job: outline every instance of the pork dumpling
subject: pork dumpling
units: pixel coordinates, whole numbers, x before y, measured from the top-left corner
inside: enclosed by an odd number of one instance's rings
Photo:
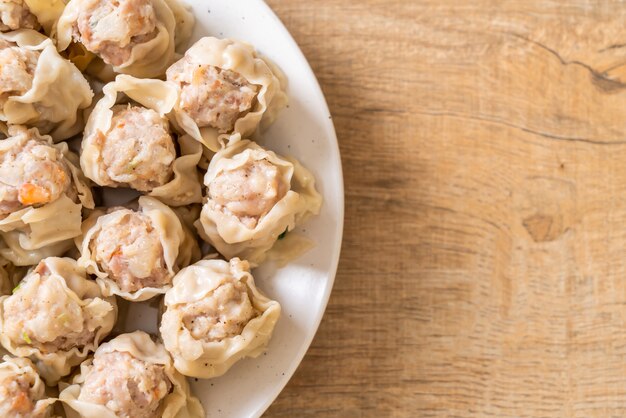
[[[203,182],[207,187],[207,196],[197,225],[199,234],[228,259],[241,256],[254,265],[262,262],[280,235],[291,230],[308,215],[318,213],[321,205],[321,197],[315,189],[314,179],[310,173],[296,161],[286,160],[250,141],[243,140],[217,153],[211,161]]]
[[[202,378],[210,378],[224,374],[234,363],[245,357],[256,357],[264,350],[270,338],[281,309],[279,303],[266,298],[256,287],[247,262],[235,258],[228,262],[221,260],[202,260],[180,271],[174,279],[174,286],[165,294],[165,311],[163,315],[160,330],[165,346],[172,356],[176,369],[185,375]]]
[[[37,30],[41,27],[36,17],[32,12],[24,0],[0,0],[0,31],[10,31],[20,29],[32,29]]]
[[[171,111],[176,100],[176,93],[172,86],[160,80],[139,79],[125,75],[121,75],[103,88],[104,97],[97,103],[89,118],[82,142],[81,163],[84,174],[100,186],[117,187],[129,187],[155,197],[172,206],[178,206],[201,202],[202,194],[197,165],[202,155],[202,146],[187,136],[176,138],[165,115]]]
[[[93,208],[94,204],[91,192],[82,175],[75,165],[77,157],[69,151],[66,143],[54,144],[50,137],[40,135],[36,128],[28,129],[18,126],[11,126],[9,130],[10,137],[0,142],[0,233],[8,247],[0,250],[1,254],[17,265],[34,265],[44,256],[61,254],[71,246],[71,239],[81,234],[82,208]]]
[[[14,32],[0,33],[0,60],[3,64],[0,68],[0,120],[12,124],[21,124],[38,128],[42,133],[49,134],[57,141],[69,138],[77,133],[83,128],[82,111],[91,104],[93,93],[87,81],[78,69],[70,62],[59,55],[52,41],[45,36],[33,30],[23,29]]]
[[[47,35],[52,35],[52,30],[54,25],[60,16],[65,6],[64,0],[0,0],[0,31],[4,32],[22,29],[31,29],[39,31],[42,27]]]
[[[154,342],[150,336],[141,330],[121,335],[100,346],[92,358],[81,364],[80,373],[73,379],[72,384],[63,389],[59,396],[64,406],[68,418],[201,418],[205,416],[200,402],[191,394],[186,379],[174,369],[171,358],[160,342]]]
[[[72,0],[66,7],[58,23],[58,46],[60,50],[66,50],[72,41],[79,42],[89,51],[99,57],[117,73],[123,73],[143,78],[159,77],[163,75],[167,67],[173,62],[176,45],[177,21],[182,19],[175,14],[167,3],[179,0]],[[185,19],[193,24],[193,17],[188,13]],[[177,8],[177,13],[185,8]],[[185,28],[184,33],[191,32]]]
[[[0,296],[0,342],[5,349],[15,356],[30,358],[48,385],[54,386],[60,378],[69,374],[72,367],[77,365],[96,349],[101,341],[113,328],[117,314],[117,305],[114,297],[103,298],[100,290],[95,282],[86,278],[86,273],[73,259],[52,257],[43,260],[26,275],[10,296]]]
[[[179,126],[195,139],[214,151],[253,134],[262,122],[265,126],[273,121],[277,113],[286,103],[286,96],[280,83],[284,78],[279,70],[258,55],[252,46],[239,41],[206,37],[196,42],[179,61],[173,64],[167,71],[167,80],[177,86],[179,98],[175,110],[175,118]]]
[[[104,295],[118,295],[128,300],[141,301],[164,293],[171,287],[172,279],[182,266],[189,264],[198,252],[193,249],[198,246],[192,235],[182,224],[174,211],[156,199],[144,196],[139,198],[139,211],[125,208],[111,208],[105,213],[101,211],[94,212],[83,226],[84,234],[77,241],[82,256],[77,260],[79,265],[86,268],[87,272],[95,275]]]
[[[95,139],[102,148],[101,153],[104,174],[108,177],[104,185],[109,186],[127,185],[139,191],[150,191],[169,182],[173,174],[172,166],[176,156],[176,152],[173,139],[166,119],[153,110],[128,104],[129,105],[117,105],[112,108],[111,128],[106,135],[99,132]]]
[[[3,360],[0,364],[0,415],[4,418],[46,418],[50,416],[51,410],[51,406],[55,403],[55,399],[46,396],[44,384],[31,361],[25,358],[13,358],[4,355]]]

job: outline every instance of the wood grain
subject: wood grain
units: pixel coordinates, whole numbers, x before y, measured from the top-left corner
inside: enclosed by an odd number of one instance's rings
[[[626,417],[626,23],[625,1],[478,0],[467,2],[455,0],[268,0],[301,46],[319,78],[334,117],[344,164],[347,202],[344,246],[338,276],[328,310],[312,348],[289,385],[265,416],[276,417]]]

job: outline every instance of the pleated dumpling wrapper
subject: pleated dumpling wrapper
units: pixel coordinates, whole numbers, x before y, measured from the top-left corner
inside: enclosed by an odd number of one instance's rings
[[[82,111],[91,105],[93,93],[89,84],[83,75],[71,62],[60,56],[51,40],[44,35],[33,30],[24,29],[0,34],[0,60],[3,64],[0,74],[0,120],[9,124],[20,124],[38,128],[42,133],[49,134],[57,141],[66,139],[80,132],[84,126]]]
[[[171,112],[176,100],[176,90],[172,85],[160,80],[140,79],[125,75],[118,75],[115,81],[103,86],[104,96],[98,102],[89,117],[82,141],[81,166],[85,175],[100,186],[115,187],[129,187],[157,198],[171,206],[182,206],[203,201],[200,178],[197,167],[203,152],[202,145],[187,135],[179,137],[172,131],[166,115]]]
[[[84,234],[75,241],[82,255],[78,260],[78,264],[97,277],[97,282],[105,296],[116,295],[131,301],[143,301],[165,293],[171,286],[174,275],[183,267],[200,258],[200,251],[195,238],[173,210],[156,199],[143,196],[138,199],[138,210],[120,207],[94,211],[83,225]]]
[[[29,272],[14,290],[12,295],[0,297],[0,342],[5,349],[14,356],[30,358],[47,384],[54,387],[62,376],[68,375],[73,367],[81,363],[94,350],[113,328],[117,315],[117,305],[114,297],[104,298],[97,284],[86,277],[86,272],[71,259],[51,257],[43,260]]]
[[[201,378],[210,378],[222,375],[236,362],[245,357],[255,357],[262,353],[269,341],[281,311],[279,303],[264,296],[257,288],[247,262],[235,258],[229,262],[221,260],[202,260],[180,271],[174,279],[174,286],[167,292],[164,300],[165,308],[161,323],[160,330],[165,346],[172,356],[176,369],[184,375]]]
[[[175,84],[178,90],[178,100],[174,114],[179,127],[211,150],[216,151],[226,146],[253,135],[259,127],[263,128],[273,122],[279,111],[287,104],[287,97],[284,92],[286,81],[279,69],[258,54],[252,46],[241,41],[204,37],[198,41],[185,53],[184,57],[167,69],[167,81]]]
[[[322,198],[315,188],[315,182],[312,174],[296,161],[283,158],[251,141],[243,140],[217,153],[211,161],[204,179],[208,191],[197,228],[200,235],[228,259],[238,257],[248,260],[251,264],[256,265],[265,260],[268,253],[281,235],[294,229],[296,225],[312,214],[318,214],[322,203]],[[294,247],[292,259],[300,254]]]
[[[163,76],[166,69],[175,59],[175,50],[184,44],[190,35],[195,20],[193,14],[177,0],[70,0],[57,24],[58,49],[66,50],[72,42],[79,42],[88,52],[96,55],[116,73],[127,74],[142,78],[155,78]]]
[[[47,396],[45,385],[32,362],[28,359],[24,358],[13,358],[9,356],[4,356],[0,365],[0,416],[4,418],[20,418],[24,417],[33,418],[47,418],[51,416],[52,406],[57,400]]]
[[[128,334],[123,334],[100,346],[92,358],[82,363],[79,374],[73,378],[71,386],[61,385],[62,390],[59,397],[69,418],[204,418],[204,411],[199,401],[191,393],[186,378],[176,371],[169,355],[160,342],[154,342],[149,335],[142,331],[136,331]]]
[[[0,234],[7,246],[0,249],[0,254],[16,265],[33,265],[47,256],[61,255],[73,245],[72,238],[81,234],[82,208],[94,208],[91,191],[77,165],[78,157],[69,151],[65,142],[54,144],[50,136],[40,135],[35,128],[29,129],[13,125],[9,130],[10,137],[0,141],[0,222]]]

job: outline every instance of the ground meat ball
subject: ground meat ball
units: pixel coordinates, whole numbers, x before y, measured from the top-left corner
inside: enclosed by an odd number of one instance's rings
[[[114,412],[118,418],[156,418],[161,401],[170,391],[172,384],[165,374],[164,366],[149,363],[138,359],[126,352],[96,353],[92,366],[85,376],[85,380],[78,400],[103,405]]]
[[[41,418],[46,416],[47,408],[37,407],[36,402],[39,400],[33,390],[33,387],[35,383],[34,376],[30,376],[26,374],[16,374],[7,377],[0,381],[0,416],[4,418]]]
[[[32,88],[35,70],[41,52],[21,48],[14,43],[3,40],[0,40],[0,106],[4,104],[10,96],[17,96],[22,95]]]
[[[68,295],[63,284],[56,280],[50,279],[50,272],[47,267],[44,260],[30,273],[23,280],[11,296],[4,300],[3,322],[7,336],[18,345],[26,344],[38,349],[43,353],[54,353],[60,351],[66,351],[74,347],[82,348],[95,339],[95,330],[90,331],[86,325],[87,320],[80,304]],[[28,280],[34,273],[41,274],[41,281],[38,286],[34,280]]]
[[[170,67],[167,71],[167,79],[178,84],[181,89],[180,108],[190,116],[200,128],[209,126],[217,129],[223,133],[232,132],[235,122],[251,109],[257,94],[259,86],[250,83],[238,73],[209,65],[202,65],[191,61],[189,57],[185,57]]]
[[[230,278],[225,281],[208,296],[201,300],[181,306],[183,317],[183,323],[195,339],[209,342],[218,341],[241,334],[243,329],[249,321],[258,315],[251,303],[245,283]]]
[[[170,133],[168,121],[153,110],[137,106],[116,105],[112,108],[114,115],[111,122],[111,128],[106,135],[100,134],[98,138],[102,151],[102,167],[112,182],[107,186],[127,185],[139,191],[148,192],[167,183],[173,175],[172,166],[176,156],[176,151],[173,139]]]
[[[8,31],[20,29],[33,29],[38,30],[40,27],[38,20],[30,11],[30,10],[23,0],[0,0],[0,31]]]
[[[98,55],[108,64],[118,66],[123,64],[129,60],[133,47],[153,39],[156,35],[156,14],[151,0],[86,0],[81,3],[77,23],[74,29],[74,37],[76,41],[80,42],[90,51]]]
[[[118,216],[118,221],[114,223],[103,222],[103,228],[95,236],[90,245],[90,249],[101,269],[107,273],[110,279],[115,281],[123,292],[134,292],[146,287],[162,287],[171,283],[172,277],[165,264],[163,249],[158,231],[154,228],[149,217],[142,213],[126,209],[119,209],[114,212],[105,216]],[[119,211],[123,211],[124,216],[119,217]]]
[[[218,209],[222,210],[239,218],[241,222],[249,228],[254,228],[261,217],[268,213],[277,202],[285,196],[289,186],[282,182],[278,168],[264,159],[250,162],[239,168],[219,173],[208,185],[209,198],[211,203],[216,205]]]
[[[76,194],[72,186],[72,175],[61,151],[42,140],[32,136],[32,131],[23,130],[17,135],[29,135],[29,140],[18,143],[11,149],[0,153],[0,217],[28,206],[41,206],[56,200],[65,192],[71,197]]]

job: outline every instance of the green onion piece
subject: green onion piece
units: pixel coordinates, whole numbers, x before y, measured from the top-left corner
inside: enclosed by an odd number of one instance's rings
[[[286,235],[288,231],[288,229],[285,230],[285,231],[278,236],[278,240],[283,240],[281,239],[285,238]]]
[[[17,292],[20,288],[21,286],[21,282],[12,290],[12,294],[13,293]]]
[[[22,336],[23,340],[28,344],[32,344],[32,341],[26,332],[27,331],[23,331]]]

